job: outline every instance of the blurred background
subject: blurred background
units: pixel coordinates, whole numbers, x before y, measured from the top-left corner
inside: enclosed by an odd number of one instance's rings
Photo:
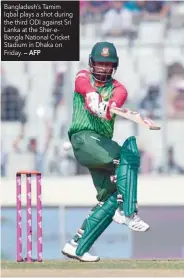
[[[129,93],[127,102],[125,106],[132,110],[136,110],[156,121],[163,128],[159,132],[149,131],[131,122],[117,117],[114,139],[122,144],[126,137],[132,135],[138,136],[139,149],[141,156],[140,181],[149,188],[154,187],[154,182],[161,187],[163,183],[172,183],[170,188],[174,197],[174,185],[179,183],[180,187],[171,206],[168,199],[168,203],[164,205],[161,200],[157,205],[157,195],[152,203],[146,201],[147,196],[141,192],[140,213],[156,229],[146,236],[133,234],[125,227],[120,228],[116,223],[110,227],[107,233],[100,238],[93,251],[105,257],[117,258],[146,257],[184,257],[184,198],[177,201],[177,196],[184,195],[184,60],[184,1],[108,1],[80,1],[80,62],[1,62],[1,171],[2,183],[1,188],[6,196],[10,193],[10,198],[4,198],[2,210],[2,254],[3,258],[15,259],[15,172],[20,169],[34,169],[41,172],[48,186],[44,187],[43,182],[43,191],[56,190],[56,196],[61,190],[65,194],[65,185],[70,179],[71,191],[74,185],[80,187],[81,181],[88,180],[88,171],[77,163],[71,150],[65,150],[63,145],[68,139],[67,131],[71,122],[72,112],[72,101],[75,75],[78,70],[88,67],[88,59],[91,49],[96,42],[103,40],[113,42],[117,48],[120,62],[115,78],[124,84]],[[82,196],[76,208],[75,195],[69,205],[66,201],[51,202],[45,197],[43,213],[45,234],[44,240],[45,252],[45,258],[60,258],[60,246],[73,235],[89,209]],[[155,185],[154,193],[159,195],[159,188]],[[90,200],[89,207],[95,202],[95,198]],[[177,227],[178,235],[173,227]],[[92,187],[92,183],[86,185]],[[50,225],[51,218],[53,223]]]

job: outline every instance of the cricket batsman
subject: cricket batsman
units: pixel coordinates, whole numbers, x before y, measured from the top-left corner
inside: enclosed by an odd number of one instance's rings
[[[89,169],[93,182],[97,192],[97,198],[98,204],[92,209],[80,228],[71,241],[66,243],[62,251],[64,255],[81,261],[92,262],[97,261],[101,258],[92,255],[88,252],[92,245],[111,223],[113,220],[118,223],[127,225],[132,230],[140,232],[144,232],[149,229],[149,225],[140,219],[137,213],[137,187],[138,171],[140,164],[140,157],[136,142],[136,138],[132,136],[126,139],[122,146],[112,140],[116,115],[112,114],[110,110],[113,106],[121,108],[127,98],[127,89],[113,77],[118,67],[119,60],[115,46],[109,42],[98,42],[94,46],[89,57],[89,70],[82,70],[77,73],[75,81],[75,90],[73,100],[73,117],[71,126],[68,133],[69,137],[75,156],[79,163]],[[113,175],[116,179],[112,180]]]

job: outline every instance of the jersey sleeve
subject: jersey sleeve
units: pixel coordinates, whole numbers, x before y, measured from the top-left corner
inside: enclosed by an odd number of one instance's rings
[[[125,102],[127,98],[128,94],[128,93],[125,87],[120,83],[116,80],[114,80],[113,83],[114,85],[113,94],[110,100],[109,101],[110,104],[115,103],[116,105],[116,107],[121,108],[121,107]]]
[[[96,91],[96,89],[91,85],[90,80],[90,73],[86,70],[82,70],[78,72],[75,79],[75,92],[80,94],[84,96],[84,98],[87,93]]]

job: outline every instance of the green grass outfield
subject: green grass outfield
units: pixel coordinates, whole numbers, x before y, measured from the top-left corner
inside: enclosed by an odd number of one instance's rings
[[[28,263],[23,262],[19,263],[12,261],[1,261],[1,268],[4,269],[60,269],[180,269],[184,270],[184,260],[102,260],[96,263],[86,263],[73,260],[74,261],[52,260],[47,260],[39,264],[38,262]]]

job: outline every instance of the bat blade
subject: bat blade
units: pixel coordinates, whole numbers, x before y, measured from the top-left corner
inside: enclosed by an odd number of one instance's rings
[[[159,130],[162,128],[159,126],[153,121],[150,118],[146,117],[142,117],[139,112],[128,110],[130,109],[123,109],[115,107],[112,107],[110,111],[115,114],[120,116],[137,123],[142,125],[150,129],[151,130]]]

